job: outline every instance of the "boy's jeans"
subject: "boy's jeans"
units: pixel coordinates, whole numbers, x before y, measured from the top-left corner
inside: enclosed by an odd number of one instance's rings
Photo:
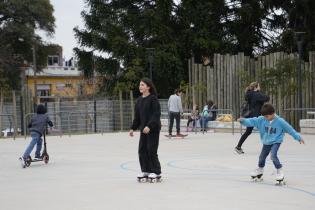
[[[40,152],[41,154],[42,143],[42,139],[39,133],[33,132],[31,134],[32,139],[25,152],[23,156],[24,159],[27,159],[30,155],[35,145],[36,145],[36,148],[35,157],[39,157],[41,156]]]
[[[274,143],[276,144],[268,145],[263,145],[261,153],[259,157],[258,167],[263,168],[265,165],[265,161],[270,152],[271,154],[271,160],[272,160],[274,165],[276,169],[278,169],[282,168],[282,164],[280,162],[278,158],[277,153],[281,144],[282,143]]]

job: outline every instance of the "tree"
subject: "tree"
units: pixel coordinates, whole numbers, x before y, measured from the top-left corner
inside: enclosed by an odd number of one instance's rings
[[[305,32],[304,39],[304,50],[307,51],[315,50],[315,12],[314,14],[315,6],[315,2],[311,0],[278,0],[268,1],[266,0],[266,6],[269,8],[272,19],[271,24],[272,28],[275,27],[281,28],[281,36],[279,36],[279,45],[274,47],[274,50],[283,50],[289,52],[297,52],[297,47],[294,32]],[[306,57],[307,55],[303,56]]]
[[[188,0],[182,0],[177,9],[178,26],[179,35],[181,39],[180,42],[182,47],[181,51],[184,55],[182,56],[186,59],[190,58],[192,54],[195,56],[195,61],[199,63],[202,61],[202,57],[207,57],[211,55],[216,52],[228,52],[231,48],[228,38],[227,33],[226,22],[222,21],[227,19],[228,12],[227,7],[224,0],[202,0],[198,1]]]
[[[188,81],[187,66],[187,60],[194,56],[196,62],[212,65],[210,57],[215,53],[232,53],[243,52],[247,55],[253,56],[281,50],[290,51],[297,51],[293,35],[293,31],[305,31],[305,49],[310,50],[315,48],[314,1],[308,0],[297,1],[277,0],[182,0],[175,4],[173,0],[86,0],[86,10],[81,13],[87,27],[83,29],[75,28],[75,34],[81,46],[75,50],[80,60],[81,68],[85,70],[86,76],[91,76],[94,70],[105,76],[103,86],[100,90],[112,93],[116,86],[120,89],[128,89],[132,86],[136,89],[131,83],[137,82],[142,76],[148,76],[148,59],[146,48],[154,48],[154,59],[153,80],[157,82],[157,87],[162,97],[166,97],[184,81]],[[92,66],[92,60],[97,62]],[[89,56],[93,51],[93,57]]]
[[[32,47],[39,48],[43,45],[41,38],[34,32],[39,29],[44,31],[51,35],[54,31],[54,23],[55,19],[53,16],[53,6],[51,5],[49,0],[8,0],[0,2],[0,74],[2,78],[1,83],[0,81],[1,88],[14,89],[19,89],[20,79],[19,77],[21,68],[26,62],[30,63],[32,60]],[[38,66],[41,66],[40,61]]]
[[[105,64],[109,62],[118,64],[111,65],[119,68],[110,69],[103,65],[95,64],[102,67],[96,70],[112,80],[115,79],[117,84],[121,87],[124,83],[126,75],[137,75],[130,80],[127,79],[126,88],[130,86],[129,82],[134,82],[138,83],[141,77],[149,76],[148,72],[149,66],[146,48],[154,48],[154,54],[153,81],[155,81],[159,92],[162,97],[166,97],[175,87],[179,86],[180,82],[185,76],[184,71],[185,61],[180,58],[180,48],[178,34],[176,30],[176,23],[173,12],[175,7],[173,1],[169,0],[159,0],[155,1],[151,0],[142,1],[136,0],[123,0],[110,1],[86,0],[88,10],[83,11],[82,15],[86,25],[85,29],[74,28],[75,34],[82,48],[75,50],[80,60],[88,60],[87,55],[93,51],[101,52],[102,56],[97,57],[96,61]],[[91,65],[80,66],[83,69],[88,69],[92,72]],[[112,92],[115,86],[108,86],[107,92]],[[81,64],[87,64],[90,62],[81,62]],[[86,74],[91,76],[91,73]],[[109,82],[109,79],[105,81]]]

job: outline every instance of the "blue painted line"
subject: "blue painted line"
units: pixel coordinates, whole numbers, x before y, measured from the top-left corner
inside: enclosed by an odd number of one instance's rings
[[[122,170],[129,171],[137,172],[137,170],[129,168],[126,166],[129,165],[131,163],[135,163],[135,161],[127,161],[129,162],[125,162],[120,165],[120,167]]]
[[[294,187],[291,187],[286,185],[284,186],[280,186],[278,187],[283,187],[285,189],[289,189],[291,190],[300,192],[305,193],[314,197],[315,197],[315,193],[302,189]],[[262,182],[258,182],[255,184],[263,185],[272,186],[276,186],[275,184],[267,183],[263,181]],[[237,180],[234,180],[236,182],[247,183],[249,182]]]
[[[206,170],[189,168],[183,167],[179,167],[174,164],[174,163],[183,161],[188,160],[194,160],[192,159],[184,159],[180,160],[176,160],[168,162],[167,166],[175,168],[180,169],[191,171],[199,171],[208,172],[204,174],[201,175],[217,175],[222,177],[223,176],[235,176],[245,176],[245,175],[240,173],[226,174],[220,173],[216,173],[212,171]],[[304,193],[309,195],[313,197],[315,197],[315,193],[313,192],[308,191],[303,189],[297,188],[295,187],[285,186],[285,188],[295,191]],[[259,184],[271,186],[276,186],[273,184],[267,183],[261,182],[263,183],[259,183]],[[239,181],[235,180],[233,181],[240,182],[244,183],[246,181]],[[226,180],[226,178],[222,178],[222,180]],[[197,174],[200,175],[202,174]],[[247,174],[246,176],[248,176]],[[248,183],[247,181],[246,183]],[[210,172],[212,173],[209,173]]]
[[[215,171],[209,171],[207,168],[206,170],[202,169],[198,169],[183,167],[176,166],[175,163],[180,162],[201,159],[199,158],[191,158],[193,159],[188,159],[174,160],[167,162],[167,166],[178,169],[186,170],[191,172],[195,171],[204,172],[202,173],[196,174],[194,173],[189,175],[194,176],[201,176],[216,175],[220,178],[216,177],[213,179],[220,180],[226,180],[226,177],[237,177],[250,176],[247,174],[241,173],[237,173],[233,172],[233,174],[229,173],[223,174],[225,173],[219,173]],[[300,188],[295,187],[291,187],[286,185],[281,187],[283,187],[283,189],[287,189],[298,192],[304,193],[311,196],[315,198],[315,192],[308,191]],[[137,170],[129,168],[128,165],[132,163],[135,163],[135,161],[129,161],[121,164],[120,167],[123,170],[128,171],[137,172]],[[268,183],[264,182],[261,182],[256,184],[259,184],[269,186],[275,186],[275,184]],[[231,181],[243,183],[250,183],[246,181],[232,180],[230,178]],[[208,177],[212,179],[214,178],[212,177]]]

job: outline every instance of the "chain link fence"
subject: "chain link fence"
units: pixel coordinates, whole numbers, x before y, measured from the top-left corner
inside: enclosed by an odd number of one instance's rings
[[[47,113],[54,125],[53,130],[48,129],[48,134],[55,135],[68,135],[94,133],[98,133],[124,131],[129,130],[131,124],[133,119],[134,107],[134,100],[101,99],[94,100],[78,100],[66,101],[58,100],[54,102],[46,102],[45,105],[47,108]],[[6,137],[22,135],[26,137],[29,133],[28,124],[36,109],[34,105],[29,109],[25,109],[25,104],[20,96],[21,95],[16,95],[16,101],[12,101],[12,97],[2,97],[2,103],[0,103],[0,125],[1,137]],[[167,112],[167,100],[161,100],[162,112]]]
[[[134,113],[134,106],[135,100],[126,100],[114,98],[112,99],[99,98],[95,100],[58,100],[54,102],[45,102],[48,112],[48,114],[54,125],[52,130],[48,129],[48,134],[53,135],[67,135],[110,132],[128,131],[132,122]],[[0,129],[1,133],[0,137],[7,137],[23,135],[26,137],[29,133],[28,124],[35,111],[35,107],[32,100],[23,97],[22,93],[16,92],[13,94],[0,97]],[[242,132],[242,128],[238,122],[234,122],[236,118],[234,110],[226,109],[218,109],[217,112],[219,118],[215,121],[208,123],[210,129],[219,130],[226,132],[230,132],[234,133],[236,129]],[[309,108],[303,110],[295,109],[290,109],[284,110],[291,115],[296,115],[296,112],[303,111],[303,120],[300,121],[300,127],[303,127],[304,131],[308,133],[315,133],[315,128],[314,113],[315,109]],[[168,99],[160,99],[162,130],[166,132],[169,122],[169,116],[167,103]],[[182,118],[181,127],[188,131],[189,127],[186,126],[191,110],[185,109]],[[229,115],[233,119],[229,122],[220,122],[219,117]],[[198,130],[198,122],[193,130]]]

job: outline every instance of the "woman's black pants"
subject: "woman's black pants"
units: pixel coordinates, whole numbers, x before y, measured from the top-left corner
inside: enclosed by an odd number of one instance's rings
[[[161,168],[157,153],[159,144],[159,138],[160,132],[155,132],[157,133],[151,133],[147,134],[141,133],[139,144],[138,152],[139,156],[139,160],[141,169],[142,172],[146,172],[150,173],[161,174]]]
[[[248,137],[252,132],[253,131],[253,127],[247,127],[245,133],[244,132],[240,139],[237,146],[239,148],[243,147],[242,146],[242,145]]]

